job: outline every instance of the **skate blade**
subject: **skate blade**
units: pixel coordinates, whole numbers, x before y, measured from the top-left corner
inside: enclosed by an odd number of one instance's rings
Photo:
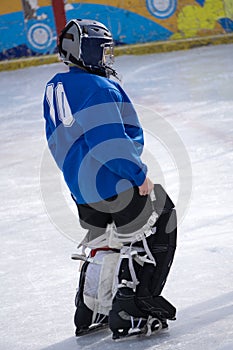
[[[94,324],[90,326],[88,327],[90,328],[80,331],[77,335],[76,333],[76,338],[77,338],[87,335],[99,332],[99,331],[108,329],[108,325],[107,323],[105,324]]]
[[[126,341],[130,339],[147,338],[151,337],[152,336],[156,336],[160,334],[168,332],[168,326],[167,328],[163,328],[158,330],[153,331],[150,335],[147,335],[146,331],[141,330],[141,331],[136,332],[127,334],[128,335],[122,335],[120,333],[118,338],[111,338],[115,341],[113,342],[119,342]]]

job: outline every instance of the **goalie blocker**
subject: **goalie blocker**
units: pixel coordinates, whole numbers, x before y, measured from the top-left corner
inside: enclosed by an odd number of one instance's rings
[[[139,334],[149,335],[163,328],[167,328],[167,320],[175,320],[176,308],[160,295],[164,286],[172,264],[176,247],[177,229],[176,213],[173,203],[161,185],[157,184],[154,187],[154,200],[152,197],[154,212],[148,223],[141,230],[124,239],[122,234],[115,232],[115,240],[121,244],[121,249],[100,248],[91,253],[82,267],[78,291],[76,297],[76,309],[74,321],[76,328],[76,336],[86,334],[94,329],[108,325],[113,334],[113,339]]]

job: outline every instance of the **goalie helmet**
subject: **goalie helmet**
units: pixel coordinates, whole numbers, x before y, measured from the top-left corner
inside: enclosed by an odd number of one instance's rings
[[[64,63],[69,64],[71,63],[84,68],[96,74],[108,77],[112,74],[112,75],[116,76],[116,72],[110,67],[113,65],[114,59],[113,49],[114,45],[112,35],[106,26],[99,22],[87,19],[74,19],[69,21],[61,33],[58,39],[58,48],[60,56]]]

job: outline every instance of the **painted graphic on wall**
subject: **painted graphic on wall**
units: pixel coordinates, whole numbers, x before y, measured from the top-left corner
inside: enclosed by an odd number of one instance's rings
[[[171,40],[233,32],[233,0],[115,0],[85,0],[81,1],[71,0],[65,0],[65,11],[67,21],[73,18],[90,18],[98,20],[107,25],[112,32],[116,45],[122,45],[148,42],[152,41]],[[50,54],[56,52],[56,30],[53,9],[49,0],[1,0],[0,5],[0,60],[26,56],[32,56],[44,54]]]
[[[51,8],[45,8],[40,9],[38,6],[38,0],[22,0],[23,11],[24,17],[24,27],[26,31],[27,43],[31,50],[35,50],[40,53],[54,51],[54,43],[56,40],[56,35],[54,32],[54,24],[52,20]]]
[[[148,9],[151,14],[157,18],[161,18],[162,19],[167,18],[171,16],[175,13],[177,5],[177,1],[175,0],[164,0],[166,1],[158,0],[147,0],[146,3]]]
[[[33,0],[11,1],[11,7],[8,2],[4,0],[0,2],[0,60],[25,56],[33,56],[43,54],[49,54],[54,52],[56,45],[56,32],[52,8],[51,6],[38,6],[41,1]],[[7,12],[11,10],[16,10],[11,12]]]

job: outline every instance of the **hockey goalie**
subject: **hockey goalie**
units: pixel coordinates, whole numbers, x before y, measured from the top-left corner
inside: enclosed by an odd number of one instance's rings
[[[135,107],[122,87],[117,72],[112,68],[114,57],[113,50],[114,42],[111,32],[104,24],[91,19],[73,19],[68,22],[58,38],[58,50],[61,60],[67,65],[67,70],[57,74],[47,83],[44,96],[43,109],[48,146],[57,165],[60,169],[73,199],[77,206],[80,224],[87,232],[74,259],[84,260],[76,300],[75,326],[77,337],[107,325],[111,329],[114,339],[140,334],[149,335],[167,327],[167,320],[175,319],[176,310],[161,294],[173,259],[176,243],[176,214],[173,203],[160,185],[154,185],[148,176],[147,165],[141,160],[144,144],[143,132]]]

